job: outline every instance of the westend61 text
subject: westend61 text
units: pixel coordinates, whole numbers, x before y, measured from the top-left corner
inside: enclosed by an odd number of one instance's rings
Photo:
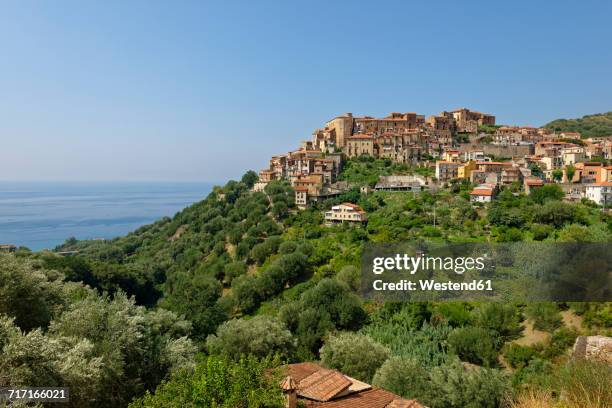
[[[373,283],[374,290],[379,291],[415,291],[419,290],[426,291],[492,291],[493,289],[491,280],[474,280],[470,282],[454,282],[450,281],[444,282],[438,282],[434,280],[420,280],[416,282],[407,280],[401,280],[397,282],[385,282],[382,280],[375,280]]]

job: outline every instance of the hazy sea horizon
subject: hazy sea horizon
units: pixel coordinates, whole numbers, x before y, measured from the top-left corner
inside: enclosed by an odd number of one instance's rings
[[[126,234],[141,226],[155,221],[165,216],[171,217],[184,208],[205,198],[215,184],[210,182],[16,182],[0,181],[0,244],[13,244],[19,246],[25,246],[33,250],[52,249],[74,235],[78,239],[93,239],[100,238],[109,239]]]

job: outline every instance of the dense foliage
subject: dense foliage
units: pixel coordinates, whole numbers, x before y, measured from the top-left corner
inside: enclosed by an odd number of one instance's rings
[[[470,183],[455,183],[435,193],[360,193],[359,185],[374,183],[379,175],[403,173],[431,174],[431,169],[396,165],[384,160],[362,158],[348,162],[340,178],[355,185],[345,195],[297,212],[291,187],[285,182],[270,182],[263,192],[250,192],[256,178],[252,172],[211,192],[205,199],[174,215],[110,241],[80,241],[70,239],[58,249],[79,252],[66,258],[50,252],[33,254],[26,251],[0,258],[0,384],[67,384],[84,390],[74,395],[74,405],[124,406],[136,396],[135,406],[278,406],[278,388],[263,372],[280,363],[318,360],[324,365],[434,407],[493,407],[527,385],[558,392],[546,378],[566,365],[567,352],[579,332],[564,325],[562,311],[582,320],[583,332],[607,333],[612,329],[611,304],[517,304],[449,302],[393,303],[364,302],[358,297],[361,247],[367,242],[397,242],[418,239],[440,242],[527,241],[566,242],[611,242],[612,217],[589,204],[562,202],[563,193],[554,185],[526,197],[515,185],[503,190],[491,205],[469,203]],[[360,227],[323,225],[322,212],[341,200],[357,203],[368,213],[368,224]],[[546,342],[526,345],[517,343],[527,326],[550,333]],[[197,350],[203,355],[194,371]]]
[[[577,119],[557,119],[545,125],[544,127],[558,132],[580,132],[583,138],[591,137],[608,136],[612,135],[612,112],[597,114],[587,115]]]
[[[201,407],[234,408],[284,408],[284,399],[278,384],[278,376],[267,370],[279,364],[271,360],[258,360],[253,357],[244,357],[236,361],[220,357],[211,356],[206,358],[191,372],[181,372],[170,381],[162,383],[153,395],[149,393],[130,404],[131,408],[149,407],[166,408]]]

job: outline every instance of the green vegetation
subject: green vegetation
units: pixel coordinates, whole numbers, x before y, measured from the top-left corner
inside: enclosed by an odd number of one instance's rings
[[[350,376],[370,382],[376,371],[387,359],[389,355],[389,351],[383,346],[377,343],[367,336],[355,333],[345,332],[331,337],[321,349],[321,362],[326,366],[330,368],[336,369]]]
[[[417,174],[425,176],[433,176],[433,170],[424,166],[411,166],[404,164],[395,163],[388,159],[380,159],[369,156],[362,156],[349,160],[346,164],[339,179],[360,184],[374,186],[378,180],[379,176],[384,175],[413,174]]]
[[[567,352],[579,333],[564,326],[559,310],[568,310],[583,320],[582,333],[608,333],[612,328],[612,311],[609,303],[547,304],[520,304],[445,302],[393,303],[364,302],[358,297],[361,248],[365,242],[398,242],[421,239],[437,242],[502,242],[515,240],[557,242],[611,242],[612,217],[589,204],[563,202],[558,186],[546,186],[530,196],[505,188],[492,204],[476,205],[469,202],[470,183],[455,183],[435,193],[379,192],[361,195],[359,185],[374,183],[381,174],[411,173],[430,174],[429,168],[413,168],[365,157],[349,161],[340,177],[356,185],[338,199],[323,201],[304,211],[295,210],[292,188],[285,182],[270,182],[264,192],[249,192],[254,180],[252,172],[213,191],[207,198],[174,215],[110,241],[68,241],[58,249],[80,251],[68,258],[49,252],[0,255],[0,385],[61,384],[80,390],[71,392],[72,406],[153,406],[279,407],[279,389],[267,370],[285,362],[314,361],[434,407],[495,407],[530,386],[558,396],[559,388],[549,380],[552,373],[568,371]],[[357,203],[367,211],[369,220],[366,226],[323,225],[322,212],[340,200]],[[550,340],[530,346],[516,344],[527,318],[537,328],[550,332]]]
[[[258,360],[253,357],[244,357],[236,362],[226,358],[211,356],[206,358],[191,372],[184,371],[175,376],[172,380],[161,384],[153,395],[149,393],[130,404],[130,408],[148,408],[157,407],[161,408],[206,407],[231,408],[284,408],[284,399],[278,384],[279,376],[271,374],[266,370],[278,365],[278,361],[268,359]]]
[[[608,136],[612,135],[612,112],[608,112],[606,113],[587,115],[577,119],[557,119],[543,126],[546,128],[558,132],[579,132],[583,138],[593,137]]]
[[[79,283],[65,282],[63,274],[45,269],[40,261],[17,258],[11,255],[0,255],[0,385],[5,386],[17,386],[40,385],[70,388],[70,397],[72,406],[126,406],[134,397],[152,389],[172,372],[192,368],[197,348],[190,338],[191,324],[169,311],[160,308],[148,311],[119,291],[111,298],[99,295],[93,290]]]

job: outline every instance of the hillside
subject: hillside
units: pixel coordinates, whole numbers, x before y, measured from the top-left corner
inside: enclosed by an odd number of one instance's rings
[[[580,132],[583,138],[607,136],[612,136],[612,112],[598,114],[586,115],[581,118],[573,119],[557,119],[543,126],[543,127],[559,132]]]
[[[271,354],[290,362],[315,361],[408,398],[416,398],[432,408],[454,406],[497,407],[516,387],[549,384],[552,376],[562,384],[567,382],[565,367],[567,352],[579,332],[564,325],[560,312],[569,305],[546,304],[536,307],[514,304],[480,304],[460,302],[366,303],[358,297],[360,251],[365,242],[399,242],[417,239],[454,242],[543,240],[550,241],[612,241],[611,217],[584,203],[570,204],[560,201],[555,187],[529,197],[506,190],[491,204],[475,206],[469,202],[470,183],[459,183],[435,193],[380,192],[361,194],[358,185],[372,182],[380,174],[423,172],[424,168],[400,167],[384,160],[365,157],[348,161],[341,178],[356,185],[342,196],[299,212],[294,206],[293,191],[286,182],[270,182],[263,192],[250,192],[256,175],[250,171],[241,179],[216,188],[207,198],[174,215],[110,241],[68,241],[58,249],[80,251],[75,257],[61,257],[51,253],[17,254],[63,274],[65,286],[81,281],[124,302],[122,292],[134,297],[146,322],[143,336],[153,336],[151,342],[165,341],[183,365],[192,351],[175,338],[189,332],[189,339],[208,356],[197,369],[197,378],[171,375],[172,366],[161,368],[145,385],[151,392],[162,378],[173,378],[154,395],[137,401],[135,406],[163,406],[162,399],[173,399],[174,391],[204,381],[211,367],[218,367],[218,375],[263,372],[273,361],[264,359]],[[343,200],[358,204],[368,213],[369,223],[364,227],[324,226],[322,212]],[[585,332],[610,330],[608,305],[572,305],[570,312],[583,317]],[[534,327],[547,332],[546,341],[532,345],[515,344],[527,319]],[[49,306],[58,316],[45,318],[43,327],[55,328],[63,318],[62,308],[69,307],[73,317],[82,311],[79,302],[65,300],[70,306]],[[143,386],[124,390],[123,401],[142,395]],[[125,383],[139,382],[140,371],[125,371]],[[164,338],[158,341],[156,322],[163,318]],[[87,331],[65,331],[65,335],[88,337]],[[480,369],[466,371],[460,360]],[[259,360],[242,360],[241,354],[250,354]],[[165,328],[174,319],[181,328]],[[359,361],[355,361],[352,350],[359,350]],[[274,398],[274,386],[265,398]],[[96,311],[89,305],[87,318]],[[11,372],[10,360],[4,367]],[[608,372],[597,373],[605,379]]]

